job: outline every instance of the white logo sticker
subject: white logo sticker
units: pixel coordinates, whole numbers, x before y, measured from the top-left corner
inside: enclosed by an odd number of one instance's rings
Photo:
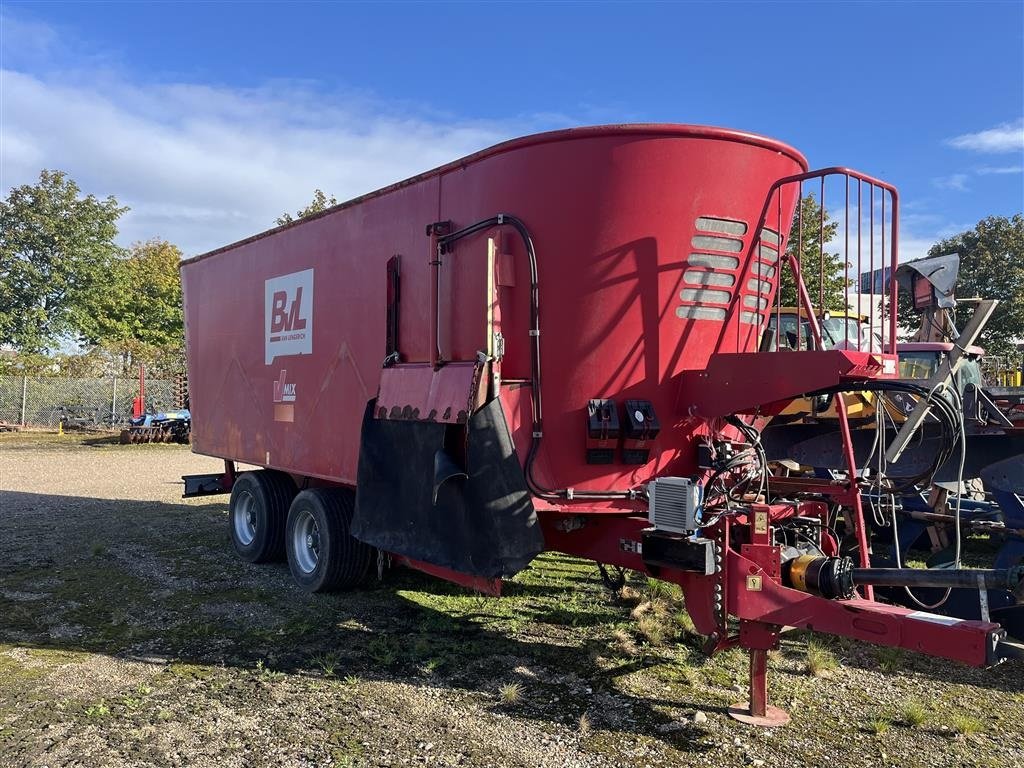
[[[273,383],[273,403],[284,403],[295,402],[297,393],[295,383],[290,383],[286,381],[286,369],[281,369],[280,378]]]
[[[265,283],[265,362],[268,366],[278,357],[293,355],[312,354],[313,327],[312,322],[313,292],[313,269],[310,269],[269,279]]]

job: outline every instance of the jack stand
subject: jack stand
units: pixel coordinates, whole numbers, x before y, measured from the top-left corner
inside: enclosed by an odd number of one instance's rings
[[[779,727],[790,723],[790,715],[782,709],[767,704],[767,649],[750,649],[750,700],[730,706],[727,713],[737,721],[750,725],[765,727]]]

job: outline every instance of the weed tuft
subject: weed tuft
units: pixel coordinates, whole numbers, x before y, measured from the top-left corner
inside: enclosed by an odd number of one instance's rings
[[[580,717],[578,723],[578,733],[581,740],[587,740],[591,734],[593,729],[592,724],[587,714],[583,713]]]
[[[903,665],[903,653],[902,649],[896,648],[880,648],[877,652],[878,664],[880,669],[886,673],[893,673],[899,670]]]
[[[806,669],[808,674],[815,677],[823,677],[829,675],[839,667],[838,662],[834,654],[828,649],[812,638],[808,642],[806,656]]]
[[[334,675],[338,659],[335,654],[321,654],[314,657],[313,661],[320,669],[326,677],[333,677]]]
[[[646,641],[653,646],[659,646],[665,644],[667,632],[664,622],[653,615],[645,615],[637,622],[637,629]]]
[[[499,697],[504,704],[513,705],[518,703],[522,700],[523,694],[523,688],[521,684],[517,682],[510,682],[500,686],[498,690]]]
[[[904,702],[901,708],[901,716],[903,721],[908,725],[912,727],[918,727],[926,722],[928,714],[926,707],[918,701],[914,700],[909,700]]]
[[[99,702],[85,708],[85,713],[88,717],[95,718],[105,717],[110,714],[110,710],[104,699]]]
[[[629,633],[622,629],[618,629],[613,632],[613,638],[612,647],[624,656],[630,658],[634,658],[639,655],[639,651],[635,642]]]
[[[984,729],[984,724],[980,719],[965,715],[953,715],[950,721],[955,732],[964,736],[982,732]]]
[[[868,723],[869,728],[875,735],[882,735],[889,731],[892,722],[887,718],[883,716],[877,716]]]

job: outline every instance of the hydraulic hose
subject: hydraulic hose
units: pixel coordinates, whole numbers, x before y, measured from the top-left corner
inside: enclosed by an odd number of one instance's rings
[[[485,230],[501,226],[510,226],[517,232],[527,253],[530,272],[530,324],[529,333],[531,340],[531,387],[532,437],[524,472],[528,486],[535,495],[550,500],[557,500],[578,498],[595,500],[634,499],[641,497],[643,491],[633,490],[600,492],[545,488],[536,481],[533,475],[533,467],[543,435],[543,408],[541,378],[540,331],[539,316],[539,279],[536,250],[527,227],[518,217],[508,214],[500,213],[495,216],[475,223],[438,238],[438,255],[447,253],[455,242]]]

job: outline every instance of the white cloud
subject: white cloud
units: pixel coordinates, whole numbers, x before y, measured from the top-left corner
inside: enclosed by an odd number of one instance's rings
[[[278,215],[306,205],[317,187],[343,201],[429,169],[509,137],[552,126],[559,116],[513,118],[506,123],[462,120],[420,114],[410,105],[386,105],[359,94],[322,94],[307,84],[272,83],[260,88],[245,90],[191,84],[139,85],[108,75],[62,74],[55,80],[3,69],[0,73],[3,129],[0,144],[0,185],[4,194],[14,185],[35,182],[42,167],[64,170],[87,192],[101,197],[111,194],[133,209],[121,220],[122,242],[158,236],[179,244],[187,254],[199,253],[267,229]]]
[[[1024,117],[1017,120],[1001,124],[989,129],[974,133],[968,133],[946,140],[948,145],[961,149],[984,153],[999,153],[1020,152],[1024,151]]]
[[[948,176],[933,178],[932,183],[936,188],[940,189],[958,191],[968,191],[966,183],[969,177],[966,173],[956,173]]]
[[[996,175],[1019,174],[1024,172],[1024,166],[1018,165],[1011,166],[1003,166],[993,167],[989,166],[977,168],[975,172],[980,175]]]

